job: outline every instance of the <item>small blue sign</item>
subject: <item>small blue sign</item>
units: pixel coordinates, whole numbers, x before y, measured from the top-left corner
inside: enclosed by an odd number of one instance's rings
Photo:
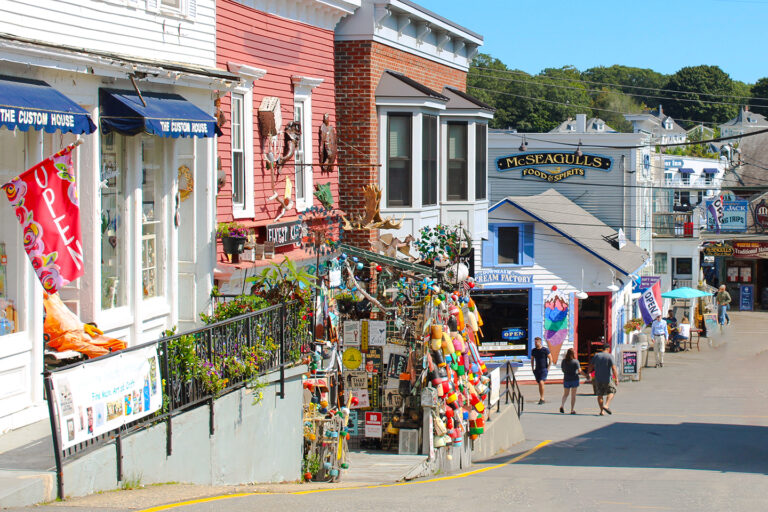
[[[754,306],[754,285],[740,285],[740,311],[752,311]]]
[[[526,329],[522,328],[507,328],[502,330],[502,339],[508,341],[516,341],[522,339],[526,337]]]
[[[684,164],[683,160],[679,159],[665,159],[664,162],[664,166],[665,168],[676,167],[682,167]]]

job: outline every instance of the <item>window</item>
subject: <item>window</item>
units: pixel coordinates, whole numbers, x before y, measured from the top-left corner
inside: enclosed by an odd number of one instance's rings
[[[487,129],[485,124],[476,124],[475,165],[475,200],[486,199],[486,169],[487,163],[486,159],[487,135]]]
[[[518,226],[513,227],[499,227],[497,231],[497,260],[499,264],[520,264],[520,230]]]
[[[482,242],[482,265],[486,268],[501,266],[534,266],[534,225],[530,223],[506,223],[502,224],[488,224],[488,240]]]
[[[305,164],[307,163],[305,156],[305,135],[307,127],[305,124],[305,106],[304,101],[300,100],[295,102],[294,107],[294,121],[300,122],[301,128],[301,133],[294,156],[295,168],[295,191],[297,203],[300,201],[306,201],[306,192],[305,188],[306,182],[306,174],[308,170]]]
[[[103,185],[101,192],[101,218],[100,222],[101,240],[101,310],[108,310],[127,305],[128,291],[130,284],[127,280],[127,249],[128,231],[127,227],[128,213],[126,202],[127,193],[126,178],[126,137],[113,133],[101,135],[101,181]]]
[[[244,146],[245,148],[243,124],[244,114],[243,110],[244,104],[244,99],[242,94],[232,93],[231,102],[231,125],[232,171],[232,192],[233,206],[237,209],[243,209],[245,205]]]
[[[467,180],[468,176],[467,145],[467,124],[462,122],[448,122],[448,148],[447,195],[446,199],[450,201],[467,200]]]
[[[692,258],[675,258],[675,276],[688,276],[692,275]]]
[[[706,179],[704,180],[706,185],[710,185],[713,184],[713,174],[709,173],[705,173],[704,178]]]
[[[691,175],[690,173],[681,173],[681,179],[683,184],[686,185],[690,185],[690,181]]]
[[[162,7],[176,10],[180,10],[181,8],[181,0],[160,0],[160,4]]]
[[[668,272],[667,267],[667,253],[654,253],[654,271],[659,274],[665,274]]]
[[[422,206],[429,206],[437,204],[437,154],[438,147],[437,116],[424,114],[422,117]]]
[[[164,265],[165,217],[163,195],[164,167],[162,163],[164,159],[163,142],[161,138],[149,135],[143,135],[141,140],[142,154],[142,175],[141,190],[142,204],[141,219],[142,225],[141,258],[142,295],[145,299],[162,296],[164,292],[163,286],[164,280]]]
[[[411,175],[411,114],[390,114],[388,118],[387,155],[387,206],[412,206],[411,191],[412,186]]]

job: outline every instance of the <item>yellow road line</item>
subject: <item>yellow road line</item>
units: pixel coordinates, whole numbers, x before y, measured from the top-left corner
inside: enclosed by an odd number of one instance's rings
[[[301,495],[325,492],[365,489],[372,489],[429,483],[450,480],[467,477],[503,467],[519,461],[527,457],[545,446],[551,442],[551,440],[545,440],[527,451],[502,463],[466,472],[453,475],[425,480],[419,480],[389,484],[381,484],[368,486],[329,488],[285,493],[255,492],[231,494],[198,499],[152,507],[137,512],[157,512],[174,508],[191,505],[227,499],[260,495]]]

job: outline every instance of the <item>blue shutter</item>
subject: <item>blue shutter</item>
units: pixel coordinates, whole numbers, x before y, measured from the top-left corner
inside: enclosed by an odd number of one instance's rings
[[[535,264],[534,253],[534,224],[524,224],[522,231],[522,252],[521,265],[526,266],[531,266]]]
[[[495,226],[488,226],[488,240],[483,240],[481,249],[482,251],[482,268],[492,268],[494,265],[494,253],[496,246],[496,241],[497,231]]]
[[[544,294],[543,288],[533,287],[529,291],[530,296],[529,319],[528,355],[530,356],[530,352],[533,346],[533,339],[536,337],[544,338],[543,334],[544,316],[543,312]]]

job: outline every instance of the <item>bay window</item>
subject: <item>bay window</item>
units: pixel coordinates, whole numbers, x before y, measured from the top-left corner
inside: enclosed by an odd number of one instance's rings
[[[447,195],[446,199],[450,201],[460,201],[467,200],[468,196],[468,163],[467,156],[468,152],[467,145],[467,123],[463,122],[449,122],[447,126],[448,131],[447,164]]]
[[[412,175],[411,126],[412,114],[388,114],[387,140],[387,203],[388,207],[397,206],[412,206],[411,192],[412,188]]]
[[[422,116],[422,206],[432,206],[437,204],[437,163],[438,141],[438,127],[437,116],[424,114]]]
[[[486,175],[487,169],[486,165],[487,141],[487,126],[476,122],[475,129],[475,200],[486,199],[487,195],[486,186]]]

